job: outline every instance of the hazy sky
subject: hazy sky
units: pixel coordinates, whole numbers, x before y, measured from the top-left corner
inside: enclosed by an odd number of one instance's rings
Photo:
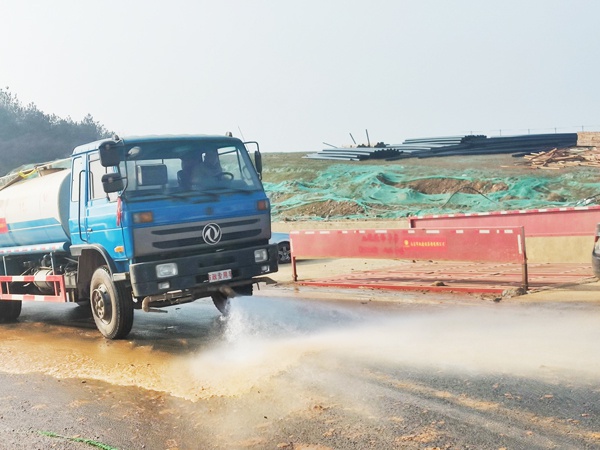
[[[24,104],[34,102],[42,111],[80,120],[88,113],[108,128],[124,135],[191,133],[221,134],[229,131],[248,140],[259,140],[263,151],[317,151],[325,147],[322,142],[340,145],[351,143],[349,133],[362,142],[367,128],[372,142],[398,143],[407,138],[475,133],[492,135],[554,132],[600,129],[600,0],[302,0],[203,0],[137,1],[0,0],[0,87],[8,87]]]

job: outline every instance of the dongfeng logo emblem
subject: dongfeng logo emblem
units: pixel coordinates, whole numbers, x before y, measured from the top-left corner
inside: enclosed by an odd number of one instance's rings
[[[209,223],[204,227],[202,232],[202,236],[205,242],[210,245],[215,245],[221,240],[222,236],[222,230],[217,224],[213,223]]]

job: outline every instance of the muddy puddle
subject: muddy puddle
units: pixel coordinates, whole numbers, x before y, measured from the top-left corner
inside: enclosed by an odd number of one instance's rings
[[[600,339],[600,315],[575,308],[555,310],[530,306],[489,305],[482,307],[435,308],[430,306],[406,308],[396,306],[372,308],[364,305],[343,305],[304,300],[257,297],[234,299],[231,316],[224,321],[209,302],[198,302],[170,310],[168,314],[136,313],[134,328],[127,341],[106,341],[86,318],[76,318],[74,310],[50,305],[25,305],[21,321],[16,324],[0,326],[0,370],[10,373],[40,373],[59,378],[93,379],[124,386],[135,386],[194,401],[208,398],[240,396],[252,390],[265,388],[280,375],[311,371],[315,377],[320,373],[330,373],[322,379],[336,385],[335,373],[341,366],[354,366],[432,369],[437,371],[479,373],[506,373],[518,376],[540,378],[550,382],[600,379],[600,356],[597,344]]]

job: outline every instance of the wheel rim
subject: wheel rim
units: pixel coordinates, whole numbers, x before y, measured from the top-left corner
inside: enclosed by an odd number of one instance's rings
[[[105,286],[101,285],[93,290],[91,298],[91,303],[94,314],[98,319],[104,323],[110,323],[111,315],[111,304],[110,297]]]

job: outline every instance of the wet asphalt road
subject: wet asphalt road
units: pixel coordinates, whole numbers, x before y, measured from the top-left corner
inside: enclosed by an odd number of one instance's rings
[[[0,326],[0,449],[112,449],[388,449],[571,449],[600,448],[600,303],[587,303],[514,305],[473,300],[424,304],[412,301],[392,303],[357,302],[346,303],[258,296],[236,299],[231,317],[224,322],[208,300],[185,305],[163,314],[136,313],[133,331],[126,341],[104,341],[84,312],[75,306],[25,304],[20,323]]]

